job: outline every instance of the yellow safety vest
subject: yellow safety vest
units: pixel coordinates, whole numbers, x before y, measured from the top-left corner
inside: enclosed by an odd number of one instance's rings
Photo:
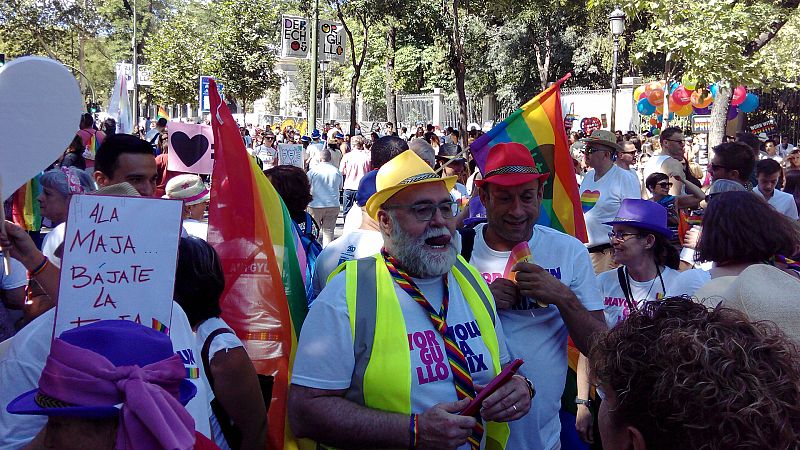
[[[395,290],[394,282],[380,254],[371,257],[349,261],[342,264],[331,274],[331,278],[343,270],[346,277],[346,296],[354,345],[355,367],[351,385],[345,396],[349,400],[374,409],[407,414],[411,414],[411,366],[406,329],[402,311]],[[495,377],[502,369],[499,359],[499,346],[494,326],[497,319],[495,306],[487,286],[482,281],[479,273],[459,255],[453,271],[456,281],[472,311],[481,333],[481,337],[490,353]],[[509,434],[508,423],[485,422],[486,440],[485,450],[504,450]]]

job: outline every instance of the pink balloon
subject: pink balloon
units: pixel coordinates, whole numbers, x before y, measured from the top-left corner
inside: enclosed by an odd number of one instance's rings
[[[731,106],[739,106],[745,99],[747,94],[747,90],[745,86],[739,85],[734,89],[731,102]]]
[[[672,100],[678,105],[683,106],[688,105],[691,101],[691,94],[682,84],[672,92],[671,96]]]

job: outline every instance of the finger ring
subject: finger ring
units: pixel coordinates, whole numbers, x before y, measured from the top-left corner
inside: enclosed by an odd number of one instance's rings
[[[515,404],[511,406],[513,407],[511,408],[513,408],[516,413],[518,410]]]

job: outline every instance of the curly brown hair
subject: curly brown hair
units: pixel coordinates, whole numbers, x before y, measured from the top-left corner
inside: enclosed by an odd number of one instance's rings
[[[672,297],[659,302],[649,302],[639,311],[633,311],[627,320],[602,335],[590,354],[592,376],[607,390],[613,390],[617,400],[612,421],[622,426],[633,426],[641,432],[648,449],[779,449],[798,448],[800,441],[800,357],[797,347],[770,322],[751,322],[739,311],[721,307],[710,309],[685,297]]]

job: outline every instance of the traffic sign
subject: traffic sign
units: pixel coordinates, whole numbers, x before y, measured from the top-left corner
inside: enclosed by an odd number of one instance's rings
[[[209,80],[214,78],[210,76],[200,76],[199,91],[199,97],[198,102],[200,106],[200,110],[203,112],[210,112],[209,86]],[[224,101],[224,83],[217,83],[217,87],[221,97]]]

